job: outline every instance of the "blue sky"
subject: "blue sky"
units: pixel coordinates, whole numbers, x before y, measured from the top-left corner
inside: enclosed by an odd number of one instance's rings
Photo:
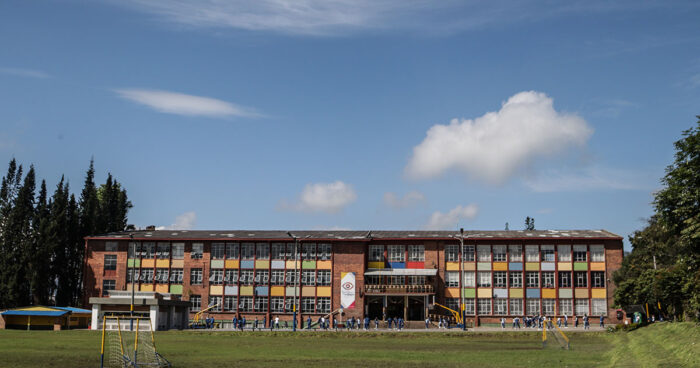
[[[15,158],[26,165],[33,163],[52,188],[63,173],[79,192],[90,157],[94,156],[99,181],[103,182],[108,171],[124,184],[134,205],[129,219],[133,224],[196,229],[457,229],[504,229],[522,229],[525,216],[535,217],[537,229],[606,229],[626,237],[652,213],[652,195],[673,155],[673,143],[700,115],[700,4],[690,1],[549,2],[415,1],[216,1],[212,0],[8,1],[0,4],[0,163]]]

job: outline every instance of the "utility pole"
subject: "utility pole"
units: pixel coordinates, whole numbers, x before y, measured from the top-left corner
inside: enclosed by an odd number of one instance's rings
[[[295,279],[294,286],[293,309],[293,331],[296,332],[297,320],[297,297],[298,277],[299,279],[298,270],[298,262],[297,258],[298,252],[297,250],[298,246],[298,238],[290,233],[292,232],[287,232],[288,235],[294,239],[294,249]]]
[[[462,330],[466,332],[466,318],[465,320],[466,312],[465,304],[463,271],[464,255],[463,253],[464,249],[464,229],[460,227],[460,247],[459,252],[460,258],[459,256],[460,272],[460,280],[458,284],[460,287],[461,304],[462,326]]]
[[[133,330],[134,305],[135,293],[135,284],[134,275],[136,264],[136,253],[138,253],[136,246],[134,242],[133,234],[130,234],[130,248],[133,244],[134,254],[134,263],[132,263],[131,272],[131,293],[130,316],[131,317],[130,324],[130,330]],[[127,262],[128,265],[128,259]]]

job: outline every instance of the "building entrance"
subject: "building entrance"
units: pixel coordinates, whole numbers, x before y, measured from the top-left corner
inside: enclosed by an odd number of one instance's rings
[[[372,320],[376,319],[383,320],[383,308],[384,302],[382,296],[369,296],[367,299],[367,316]]]
[[[407,320],[420,321],[425,319],[425,296],[408,296]]]
[[[387,296],[387,313],[386,317],[394,319],[398,317],[405,318],[405,296]]]

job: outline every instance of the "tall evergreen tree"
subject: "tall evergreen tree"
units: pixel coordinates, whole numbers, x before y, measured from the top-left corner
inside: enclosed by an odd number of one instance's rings
[[[51,235],[49,231],[50,226],[49,205],[47,201],[47,195],[46,182],[42,180],[34,214],[31,236],[28,243],[29,248],[24,251],[25,263],[28,269],[27,275],[27,279],[33,304],[47,304],[49,300],[49,296],[51,271],[51,253],[50,239]]]
[[[125,190],[121,188],[121,184],[112,177],[111,173],[109,173],[105,184],[101,185],[97,191],[100,210],[100,218],[99,225],[97,230],[101,233],[106,233],[119,231],[123,231],[127,225],[127,214],[132,205],[128,198]]]

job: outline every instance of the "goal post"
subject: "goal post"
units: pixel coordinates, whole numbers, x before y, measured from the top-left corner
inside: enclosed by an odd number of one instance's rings
[[[150,319],[143,317],[117,316],[104,316],[102,326],[100,368],[123,368],[130,367],[134,368],[147,367],[171,367],[170,363],[158,353],[155,347],[155,338]]]

